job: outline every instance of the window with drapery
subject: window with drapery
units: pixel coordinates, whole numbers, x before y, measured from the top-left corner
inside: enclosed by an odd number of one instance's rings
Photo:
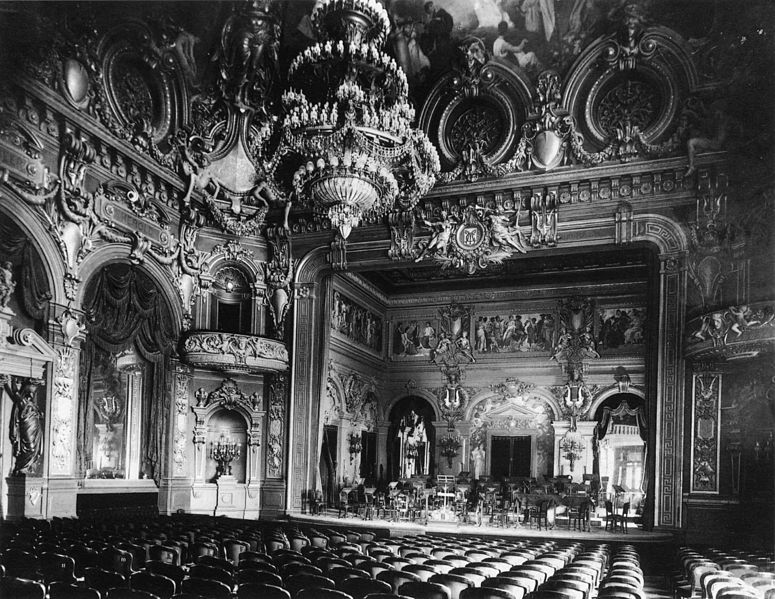
[[[152,478],[159,484],[162,462],[167,450],[167,429],[172,391],[171,358],[177,334],[177,328],[161,293],[147,275],[135,267],[123,264],[114,264],[105,267],[97,274],[87,290],[84,308],[87,319],[87,338],[82,346],[79,391],[78,455],[81,474],[93,478]]]

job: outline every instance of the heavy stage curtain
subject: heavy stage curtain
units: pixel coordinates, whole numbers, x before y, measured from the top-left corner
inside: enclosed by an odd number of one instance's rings
[[[92,301],[84,307],[87,315],[88,336],[83,348],[80,397],[87,398],[91,387],[91,381],[98,351],[116,355],[133,346],[150,367],[146,370],[142,405],[141,450],[143,458],[142,470],[159,484],[162,460],[167,451],[167,435],[171,397],[171,355],[175,340],[175,332],[159,291],[148,278],[132,268],[106,268],[101,271],[90,295]],[[81,471],[85,472],[91,452],[89,420],[92,400],[79,402],[79,428],[78,449]]]

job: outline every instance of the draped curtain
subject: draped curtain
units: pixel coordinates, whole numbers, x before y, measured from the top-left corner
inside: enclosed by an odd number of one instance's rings
[[[46,277],[41,260],[34,246],[28,236],[9,220],[0,219],[0,259],[20,263],[19,282],[22,306],[29,316],[36,320],[43,320],[46,316],[46,309],[52,296],[48,289]]]
[[[158,484],[161,476],[161,462],[168,448],[167,432],[172,389],[171,370],[171,356],[175,340],[175,331],[159,291],[147,277],[133,268],[107,267],[100,272],[94,285],[87,296],[93,298],[85,307],[89,334],[82,350],[82,369],[80,396],[89,400],[80,402],[78,451],[83,470],[90,452],[89,421],[92,402],[89,394],[97,352],[107,352],[115,355],[133,346],[149,366],[144,377],[141,436],[142,469],[148,477],[152,477]]]
[[[644,467],[640,490],[645,493],[650,479],[650,473],[648,465],[648,429],[645,406],[641,405],[632,409],[624,398],[614,409],[608,406],[603,407],[601,415],[593,433],[593,441],[594,457],[593,472],[599,475],[598,445],[605,437],[609,431],[611,421],[613,417],[625,415],[635,417],[638,428],[639,435],[644,445]]]

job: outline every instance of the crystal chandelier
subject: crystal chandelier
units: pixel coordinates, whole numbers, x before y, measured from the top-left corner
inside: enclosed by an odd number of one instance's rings
[[[440,167],[436,150],[423,133],[410,127],[415,112],[408,100],[408,86],[406,76],[395,60],[382,51],[390,29],[388,14],[377,0],[323,0],[313,9],[312,20],[319,42],[300,53],[289,66],[287,88],[282,97],[285,114],[279,154],[297,160],[293,165],[293,189],[301,202],[310,204],[317,215],[328,219],[344,239],[363,219],[379,217],[397,206],[404,210],[411,209],[433,186]]]

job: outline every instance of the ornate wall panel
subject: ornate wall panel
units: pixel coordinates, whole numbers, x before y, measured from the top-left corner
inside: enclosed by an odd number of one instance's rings
[[[701,365],[699,370],[693,373],[692,382],[692,394],[691,469],[690,492],[718,494],[719,489],[719,474],[720,448],[722,373]]]

